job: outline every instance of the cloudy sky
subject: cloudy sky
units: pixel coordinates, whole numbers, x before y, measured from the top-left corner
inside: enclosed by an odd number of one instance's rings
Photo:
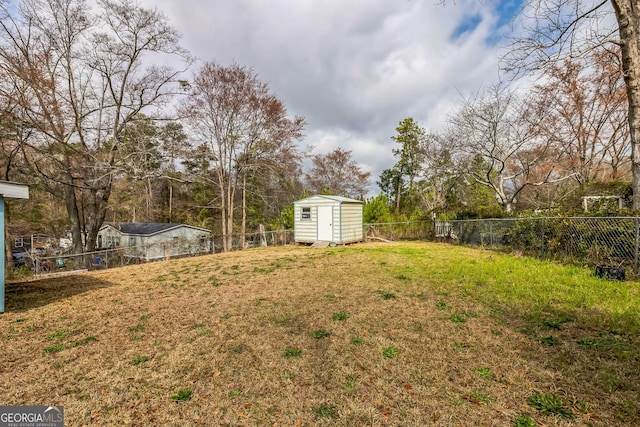
[[[499,81],[498,61],[501,42],[511,34],[513,14],[521,0],[448,0],[444,6],[437,0],[144,0],[143,4],[160,9],[183,36],[183,45],[202,61],[214,61],[223,65],[235,63],[251,67],[285,104],[290,114],[304,116],[308,123],[303,144],[315,146],[314,153],[325,153],[340,147],[352,151],[353,159],[366,171],[371,172],[371,194],[379,192],[375,183],[381,171],[396,163],[391,150],[397,145],[391,139],[399,122],[410,116],[430,132],[443,128],[447,116],[459,103],[462,97]]]

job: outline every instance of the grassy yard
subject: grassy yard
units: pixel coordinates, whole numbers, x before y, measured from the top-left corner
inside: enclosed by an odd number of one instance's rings
[[[0,405],[64,405],[66,425],[377,426],[640,426],[640,284],[636,282],[611,282],[595,278],[589,270],[487,251],[430,243],[380,243],[321,249],[302,247],[265,248],[156,263],[8,285],[6,313],[0,316]]]

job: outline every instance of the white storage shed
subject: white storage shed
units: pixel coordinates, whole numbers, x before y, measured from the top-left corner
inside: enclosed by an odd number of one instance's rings
[[[322,195],[315,195],[294,202],[294,240],[298,243],[314,243],[318,241],[324,241],[339,244],[344,244],[363,241],[363,201],[338,196]]]

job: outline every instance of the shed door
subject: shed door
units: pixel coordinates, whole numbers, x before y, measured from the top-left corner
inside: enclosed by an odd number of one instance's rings
[[[333,206],[317,206],[318,213],[317,217],[318,225],[318,229],[317,240],[322,241],[333,241]]]

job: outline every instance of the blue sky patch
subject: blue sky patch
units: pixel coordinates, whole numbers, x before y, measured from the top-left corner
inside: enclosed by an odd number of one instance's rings
[[[490,32],[487,38],[487,44],[491,46],[498,44],[504,35],[505,29],[513,20],[515,16],[521,7],[525,0],[498,0],[490,3],[495,21],[494,27],[490,29]],[[484,17],[480,14],[474,14],[465,17],[454,30],[451,35],[451,40],[456,40],[466,35],[473,33],[482,22]]]
[[[478,14],[470,16],[464,18],[452,33],[452,39],[457,39],[464,35],[468,33],[472,33],[482,21],[482,17]]]
[[[501,0],[496,3],[496,8],[495,8],[498,18],[497,27],[502,27],[502,26],[510,24],[516,14],[524,2],[524,0]]]

